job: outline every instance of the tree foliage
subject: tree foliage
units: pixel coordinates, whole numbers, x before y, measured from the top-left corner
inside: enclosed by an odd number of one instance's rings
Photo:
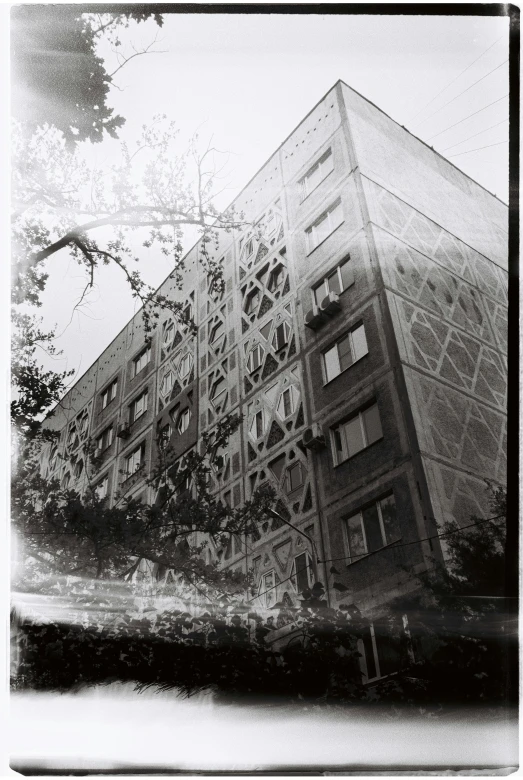
[[[12,41],[13,113],[31,133],[46,125],[52,125],[62,132],[68,147],[85,140],[95,143],[102,141],[106,134],[114,138],[125,122],[123,116],[115,115],[108,103],[108,94],[114,75],[107,72],[104,61],[95,53],[100,36],[110,36],[115,47],[119,47],[121,33],[131,21],[142,22],[151,17],[161,28],[163,21],[161,14],[140,10],[136,7],[115,6],[115,13],[86,13],[85,5],[36,5],[20,5],[12,9]]]

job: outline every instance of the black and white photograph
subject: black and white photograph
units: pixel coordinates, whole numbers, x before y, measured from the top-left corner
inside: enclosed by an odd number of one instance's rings
[[[518,584],[519,580],[518,463],[519,8],[504,4],[290,4],[22,3],[3,8],[7,98],[6,170],[10,170],[5,298],[10,394],[6,409],[6,559],[9,689],[5,776],[233,774],[250,775],[509,775],[518,772]]]

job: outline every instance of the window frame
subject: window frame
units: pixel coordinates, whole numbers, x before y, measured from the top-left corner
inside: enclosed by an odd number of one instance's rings
[[[321,358],[324,383],[324,387],[350,368],[356,363],[364,357],[369,354],[368,343],[366,337],[365,329],[363,321],[361,321],[340,336],[326,349],[321,352]],[[341,368],[341,364],[338,346],[348,337],[349,339],[351,356],[354,358],[345,368]],[[326,355],[336,348],[337,350],[336,356],[338,361],[339,371],[330,378],[328,374]],[[353,333],[361,328],[363,329],[363,337],[365,341],[366,350],[358,356],[354,357],[355,353]]]
[[[290,340],[291,328],[288,322],[284,320],[275,326],[273,336],[271,342],[273,348],[276,353],[278,352],[287,346]],[[278,333],[279,330],[283,330],[283,339],[284,339],[282,343],[279,342]]]
[[[145,463],[145,441],[142,441],[132,452],[125,456],[125,471],[126,479],[134,475],[142,468]],[[139,455],[139,462],[131,472],[129,468],[132,458],[138,453]]]
[[[114,424],[110,423],[97,437],[96,441],[97,445],[97,452],[100,454],[104,452],[112,445],[114,438]],[[104,438],[106,434],[110,434],[108,436],[109,442],[104,446],[102,446]]]
[[[162,335],[162,345],[166,346],[170,345],[174,340],[176,329],[174,321],[171,320],[164,324],[164,331]]]
[[[341,294],[354,284],[354,278],[350,284],[344,287],[343,282],[343,274],[341,269],[347,264],[351,263],[351,257],[348,255],[325,275],[320,282],[317,283],[311,288],[312,300],[313,305],[319,306],[324,297],[325,297],[331,292],[336,292],[337,294]],[[329,290],[329,279],[336,273],[338,278],[339,293],[335,290]],[[323,292],[318,299],[317,292],[323,287]]]
[[[329,208],[322,212],[310,226],[305,230],[306,242],[306,254],[309,255],[329,237],[330,237],[335,230],[343,224],[344,220],[342,199],[340,195]],[[325,222],[329,223],[327,225],[328,232],[318,234],[318,228]],[[336,222],[332,215],[340,208],[340,221]]]
[[[116,378],[101,392],[102,406],[102,411],[115,399],[118,385],[118,378]]]
[[[354,457],[358,454],[382,439],[384,437],[378,403],[375,399],[372,403],[367,404],[338,424],[330,429],[333,459],[335,467]],[[358,418],[360,422],[360,430],[364,444],[365,445],[350,455],[347,445],[345,432],[345,428],[349,423]],[[381,432],[381,436],[369,443],[366,428],[362,421],[364,414],[374,407],[377,409]],[[338,456],[338,450],[336,442],[336,434],[340,435],[340,440],[342,444],[343,457]],[[343,430],[343,436],[339,432]]]
[[[298,590],[298,573],[297,560],[303,556],[306,556],[306,574],[308,585],[305,587],[312,588],[315,581],[315,576],[313,559],[309,551],[305,549],[305,551],[294,557],[291,572],[290,581],[297,594],[302,593],[305,588]]]
[[[283,389],[279,396],[278,401],[276,407],[276,411],[281,420],[287,420],[295,412],[297,407],[297,403],[296,396],[297,392],[295,389],[293,390],[294,385],[290,385]],[[288,391],[291,402],[291,409],[288,414],[285,414],[285,407],[284,396]],[[282,403],[283,403],[283,417],[279,410]]]
[[[396,537],[390,540],[387,539],[381,504],[384,501],[392,497],[394,501],[395,515],[396,526],[397,524],[397,517],[395,496],[393,491],[390,492],[371,502],[361,506],[359,510],[344,517],[342,523],[344,542],[347,554],[348,553],[346,565],[350,566],[357,562],[366,558],[375,552],[391,545],[398,541],[402,537],[399,533]],[[376,505],[380,531],[383,544],[375,549],[369,550],[367,539],[367,532],[364,521],[363,514],[364,511]],[[357,517],[361,518],[359,519],[362,536],[366,552],[352,555],[349,526],[349,521]]]
[[[247,369],[251,374],[260,369],[263,363],[264,354],[264,349],[260,344],[256,344],[249,352],[247,359]],[[258,356],[259,363],[253,366],[254,354],[256,353]]]
[[[109,475],[105,474],[103,478],[99,480],[94,489],[96,495],[99,500],[103,500],[108,497],[109,487]],[[102,486],[105,486],[104,494],[101,496],[99,495],[99,491]]]
[[[305,484],[306,478],[305,470],[300,460],[296,460],[289,465],[285,470],[285,491],[289,497],[301,490]],[[290,472],[298,468],[300,469],[301,480],[300,484],[293,488],[292,489],[291,481]]]
[[[185,407],[179,412],[176,424],[176,429],[178,434],[182,435],[188,430],[190,423],[192,415],[189,406]],[[187,420],[185,427],[182,428],[182,421],[184,421]]]
[[[147,345],[133,360],[133,379],[150,363],[151,359],[152,350],[150,345]],[[142,361],[145,357],[145,361],[142,365]]]
[[[275,569],[271,569],[260,574],[260,582],[258,587],[257,596],[264,608],[269,610],[276,602],[276,592],[277,590],[276,573]],[[266,584],[266,578],[272,576],[272,584]]]
[[[320,185],[334,170],[334,156],[332,152],[332,147],[329,147],[309,169],[305,175],[301,178],[299,182],[301,190],[301,203],[313,192],[317,189]],[[318,169],[320,173],[320,177],[313,186],[308,186],[308,184],[313,175]],[[321,175],[325,162],[330,159],[330,168]]]
[[[209,394],[209,399],[214,408],[221,404],[221,400],[217,401],[217,398],[220,398],[228,393],[228,387],[227,380],[223,377],[219,376],[211,383],[211,388]],[[223,389],[217,394],[213,391],[216,386],[222,384],[223,381]]]
[[[186,352],[179,360],[178,365],[178,372],[181,379],[185,379],[189,375],[192,368],[193,362],[192,354],[190,352]],[[188,369],[182,374],[183,369],[182,366],[186,360],[188,364]]]
[[[247,295],[244,309],[245,313],[249,316],[255,314],[260,304],[262,296],[261,290],[257,287],[254,287]],[[253,306],[253,301],[256,303]]]
[[[135,423],[139,419],[147,412],[148,408],[148,388],[146,388],[130,403],[130,420],[131,424]],[[138,403],[141,399],[145,399],[144,405],[141,411],[137,415],[136,411],[136,407]]]
[[[162,396],[167,395],[172,389],[174,385],[174,374],[171,368],[164,375],[161,382],[160,387],[160,392]],[[170,385],[167,389],[163,389],[167,379],[167,377],[171,377]]]

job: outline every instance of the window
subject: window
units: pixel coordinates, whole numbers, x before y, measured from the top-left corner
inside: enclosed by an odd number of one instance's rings
[[[349,367],[358,360],[368,353],[368,348],[363,323],[362,323],[338,340],[333,346],[323,353],[323,360],[325,383],[329,382]]]
[[[296,405],[296,392],[292,386],[284,390],[280,397],[277,408],[277,412],[281,419],[285,419],[295,411]]]
[[[258,410],[255,414],[251,423],[250,428],[250,433],[252,437],[257,440],[264,434],[265,430],[265,416],[263,410]]]
[[[300,462],[296,462],[286,470],[286,481],[285,488],[287,493],[291,494],[302,487],[304,482],[304,474],[302,465]]]
[[[150,346],[144,349],[133,361],[133,378],[149,363],[151,355],[151,350]]]
[[[171,321],[164,325],[163,342],[164,345],[169,345],[173,341],[175,333],[175,328],[174,323]]]
[[[190,353],[186,353],[181,359],[178,366],[178,370],[179,374],[182,379],[186,377],[189,373],[192,367],[192,356]]]
[[[61,484],[61,486],[63,490],[67,490],[69,487],[71,479],[71,475],[70,473],[66,473],[62,479]]]
[[[108,493],[108,485],[109,483],[107,474],[97,485],[95,488],[95,493],[98,499],[101,500],[107,497]]]
[[[149,391],[145,390],[134,400],[130,407],[131,416],[130,419],[131,423],[135,421],[147,411],[148,392]]]
[[[117,388],[118,384],[118,380],[116,379],[101,393],[102,403],[102,409],[105,409],[110,402],[116,397]]]
[[[273,473],[276,477],[278,481],[281,479],[286,458],[285,455],[281,455],[269,463],[269,467]]]
[[[79,460],[75,465],[74,469],[74,473],[75,479],[79,479],[81,476],[83,472],[84,466],[83,460]]]
[[[301,181],[302,191],[302,200],[321,183],[333,169],[333,157],[331,149],[329,148],[312,168],[306,174]]]
[[[162,449],[166,448],[170,440],[172,433],[172,428],[169,422],[159,429],[158,434],[158,446]]]
[[[257,310],[260,300],[260,290],[256,288],[248,295],[246,301],[245,310],[247,314],[254,314]]]
[[[181,411],[178,418],[177,427],[178,432],[181,434],[185,432],[188,429],[191,417],[191,413],[188,407]]]
[[[346,539],[349,552],[350,562],[377,550],[394,541],[398,538],[398,533],[394,495],[390,495],[368,506],[345,520]]]
[[[250,373],[252,373],[261,367],[262,362],[264,353],[260,345],[258,345],[253,348],[249,354],[247,361],[247,366]]]
[[[168,371],[163,378],[160,389],[161,395],[165,395],[171,391],[174,383],[174,377],[172,372]]]
[[[112,444],[113,438],[113,433],[114,431],[112,423],[111,425],[107,427],[97,439],[97,449],[100,453],[104,451]]]
[[[75,423],[73,423],[70,428],[68,433],[67,444],[68,447],[73,447],[77,446],[78,442],[78,436]]]
[[[276,352],[280,350],[288,343],[290,331],[290,327],[287,322],[283,322],[276,327],[274,335],[272,341],[272,346]]]
[[[406,660],[405,653],[400,637],[392,634],[389,625],[375,622],[364,629],[363,636],[359,643],[361,647],[361,666],[367,682],[371,681],[398,671],[404,664]]]
[[[320,283],[313,288],[313,303],[319,306],[324,298],[331,292],[340,294],[354,283],[354,273],[350,258],[347,258],[321,281]]]
[[[211,344],[215,344],[221,336],[223,336],[225,330],[225,326],[223,322],[219,321],[212,329],[211,331],[209,340]]]
[[[360,412],[333,430],[334,459],[336,465],[369,446],[383,436],[377,403]]]
[[[247,241],[246,246],[246,257],[248,257],[253,253],[254,247],[254,243],[252,238]]]
[[[224,399],[227,392],[227,386],[226,382],[224,378],[220,378],[211,386],[210,399],[215,407],[221,403]]]
[[[139,469],[143,466],[144,462],[145,452],[145,444],[143,441],[130,455],[126,457],[125,462],[125,473],[127,477],[131,476],[133,474]]]
[[[271,570],[261,576],[258,590],[258,594],[262,605],[266,608],[270,608],[276,601],[276,584],[275,571]]]
[[[295,558],[293,564],[291,574],[291,582],[298,593],[302,593],[305,589],[314,587],[314,573],[312,561],[310,554],[305,552]]]
[[[285,270],[284,266],[280,264],[273,270],[269,278],[268,287],[269,291],[273,293],[277,291],[283,286],[285,278]]]
[[[328,211],[324,212],[306,231],[307,253],[310,253],[332,233],[343,221],[343,213],[341,200],[337,200]]]

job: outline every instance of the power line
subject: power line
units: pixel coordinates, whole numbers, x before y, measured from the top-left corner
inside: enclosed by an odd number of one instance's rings
[[[481,112],[493,105],[508,97],[509,95],[507,92],[507,94],[489,104],[481,109],[478,110],[469,115],[434,135],[428,138],[426,142],[430,141],[442,134],[455,127],[472,117]]]
[[[442,538],[453,534],[461,532],[470,528],[482,525],[504,517],[504,515],[500,515],[491,517],[475,523],[452,530],[442,534],[437,534],[426,538],[404,543],[388,545],[371,552],[355,557],[362,558],[390,549],[394,550],[399,548],[416,544],[438,538]],[[296,572],[265,591],[247,600],[251,602],[275,589],[285,582],[296,577],[298,573],[305,570],[310,567],[306,566]],[[351,555],[332,559],[318,560],[317,563],[329,563],[355,558]]]
[[[499,65],[494,68],[471,85],[461,92],[435,111],[430,115],[417,124],[421,124],[427,121],[444,108],[446,107],[471,89],[508,62],[508,59]]]
[[[456,81],[480,59],[504,37],[504,35],[502,35],[477,58],[471,63],[457,76],[452,80],[434,97],[408,121],[411,122],[430,105],[450,86]]]
[[[477,151],[488,148],[508,143],[508,141],[502,141],[497,143],[496,143],[485,146],[470,150],[464,152],[451,155],[448,157],[454,157],[459,156]]]
[[[479,135],[484,133],[491,129],[492,129],[504,123],[508,122],[508,119],[505,119],[500,122],[496,123],[496,124],[485,129],[457,143],[445,148],[439,151],[442,153],[448,150],[464,143]]]

